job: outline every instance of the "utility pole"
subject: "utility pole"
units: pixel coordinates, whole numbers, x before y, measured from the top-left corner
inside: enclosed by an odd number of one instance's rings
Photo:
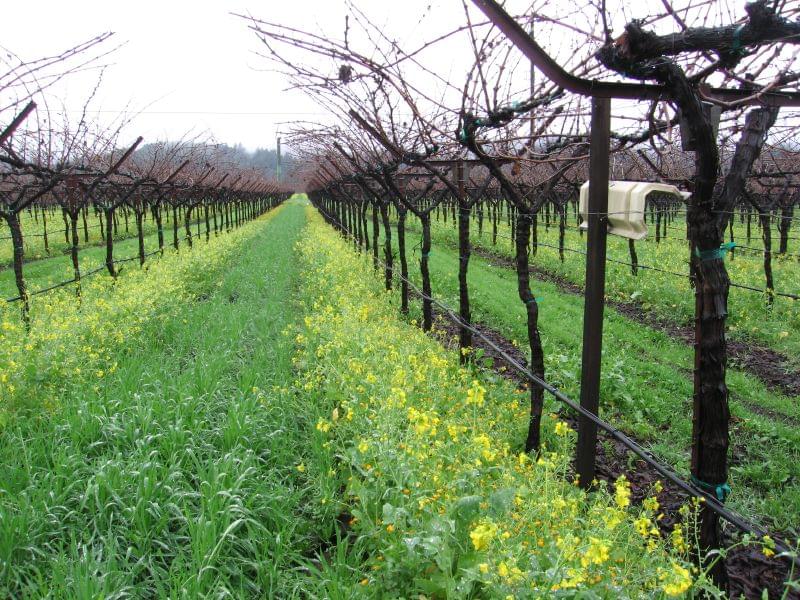
[[[281,137],[277,135],[277,156],[276,175],[277,181],[280,182],[281,180]]]

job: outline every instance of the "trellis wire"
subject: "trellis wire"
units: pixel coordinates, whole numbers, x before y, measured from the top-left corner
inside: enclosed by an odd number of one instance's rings
[[[29,297],[45,293],[77,282],[79,280],[75,278],[69,280],[63,281],[48,287],[28,293]],[[107,265],[105,264],[99,267],[81,275],[80,281],[91,276],[99,272],[107,269]],[[114,260],[113,264],[120,264],[141,258],[138,254],[124,259]],[[6,304],[23,300],[21,295],[16,297],[5,299]],[[146,254],[142,257],[146,258],[163,252],[163,248]],[[203,219],[199,219],[190,223],[190,227],[206,221]],[[122,240],[132,239],[136,236],[130,236]]]
[[[467,329],[482,340],[521,375],[578,413],[591,421],[643,460],[660,474],[691,496],[701,499],[711,510],[743,532],[762,538],[768,534],[767,530],[759,525],[750,522],[743,516],[727,508],[713,496],[681,478],[671,466],[663,464],[634,440],[594,413],[581,406],[551,384],[531,372],[497,345],[477,328],[465,321],[451,308],[433,297],[427,295],[408,279],[399,274],[393,268],[393,273],[410,287],[419,297],[436,305],[446,314],[451,321]],[[786,555],[796,566],[800,568],[800,559],[791,548],[776,539],[775,548]],[[319,211],[352,239],[357,239],[345,225],[341,224],[319,206],[316,206]],[[379,258],[379,263],[388,268],[387,264]]]
[[[606,258],[607,262],[659,272],[686,279],[693,280],[693,276],[689,274],[683,274],[670,271],[649,265],[631,263],[616,259],[610,258]],[[729,281],[729,286],[735,288],[757,292],[763,295],[770,294],[774,296],[784,297],[795,301],[800,300],[800,295],[791,293],[775,291],[769,291]],[[565,246],[564,245],[563,250],[569,252],[586,255],[586,251]],[[536,246],[542,246],[558,250],[563,249],[557,246],[538,241]],[[514,242],[512,237],[498,233],[496,236]]]
[[[28,293],[29,297],[45,293],[77,282],[77,277],[69,280],[63,281],[48,287]],[[80,281],[91,276],[107,269],[107,264],[102,265],[83,274],[81,274]],[[113,264],[120,264],[135,260],[142,258],[138,254],[124,259],[114,260]],[[21,296],[5,299],[6,304],[22,300]],[[162,253],[161,249],[145,254],[144,258]]]

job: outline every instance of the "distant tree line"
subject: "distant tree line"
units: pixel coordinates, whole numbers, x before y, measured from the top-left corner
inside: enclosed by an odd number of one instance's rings
[[[253,151],[249,151],[241,144],[230,145],[226,144],[194,143],[189,144],[181,143],[182,150],[178,151],[194,157],[201,156],[213,157],[215,163],[223,162],[230,166],[245,170],[254,170],[266,177],[275,178],[277,166],[277,150],[267,148],[258,148]],[[287,173],[293,170],[297,161],[292,155],[284,152],[282,156],[282,172],[285,178]],[[163,152],[163,144],[145,144],[137,151],[138,155],[145,157],[159,149]],[[180,144],[176,142],[176,146]]]

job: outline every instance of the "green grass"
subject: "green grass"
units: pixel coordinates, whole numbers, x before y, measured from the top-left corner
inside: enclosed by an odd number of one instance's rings
[[[55,254],[48,257],[40,257],[23,265],[23,272],[29,292],[33,292],[73,278],[73,269],[70,254]],[[105,243],[98,240],[93,244],[79,250],[80,271],[85,274],[105,264]],[[120,236],[114,243],[114,257],[117,261],[138,256],[138,241],[133,230],[133,237]],[[16,297],[18,293],[12,268],[0,269],[0,299]],[[144,238],[145,254],[158,250],[158,238],[156,233],[148,233]],[[172,232],[170,227],[164,231],[165,241],[165,252],[172,252]],[[138,268],[138,260],[133,260],[117,265],[118,269]],[[179,242],[181,250],[187,247],[184,229],[179,229]],[[204,229],[200,238],[196,237],[196,231],[193,227],[192,234],[194,243],[205,243],[205,234]],[[92,278],[108,276],[105,271],[92,275]],[[146,262],[158,259],[158,255],[145,257]],[[146,228],[145,231],[151,231],[155,228]],[[67,288],[74,289],[74,285]]]
[[[533,598],[556,597],[628,598],[682,596],[694,580],[677,545],[661,540],[653,524],[658,504],[630,508],[623,480],[587,495],[569,479],[570,449],[575,434],[552,414],[544,415],[542,454],[537,460],[522,452],[528,398],[514,384],[486,370],[460,367],[456,351],[445,351],[437,340],[398,318],[396,298],[384,292],[380,274],[371,276],[370,257],[354,253],[352,246],[314,216],[298,250],[303,267],[302,297],[307,314],[297,336],[299,377],[295,387],[318,411],[309,446],[332,460],[328,466],[321,461],[305,470],[319,488],[315,501],[322,505],[337,504],[349,525],[349,535],[338,541],[302,585],[309,598]],[[331,497],[330,489],[344,491]]]
[[[44,229],[40,212],[37,219],[26,209],[20,216],[24,243],[25,261],[35,261],[55,257],[69,252],[72,243],[66,241],[64,233],[64,223],[60,207],[53,215],[48,212],[47,219],[48,244],[49,252],[45,249],[43,233]],[[81,216],[78,221],[79,244],[82,249],[104,244],[99,217],[91,211],[87,218],[88,239],[87,241]],[[10,266],[13,261],[13,245],[9,238],[10,232],[5,221],[0,221],[0,266]],[[119,210],[118,215],[119,219],[114,239],[121,240],[137,237],[134,213],[129,214],[127,231],[124,218]],[[169,243],[172,238],[172,215],[171,208],[162,208],[165,242]],[[146,236],[158,231],[155,222],[148,214],[143,224],[143,231]],[[179,214],[179,237],[183,238],[183,223]],[[199,215],[195,211],[190,221],[195,222]],[[192,225],[192,232],[196,233],[196,225]],[[204,230],[204,223],[200,226]]]
[[[693,352],[690,347],[659,332],[634,322],[607,307],[605,316],[600,414],[650,448],[658,456],[687,475],[690,444]],[[796,515],[800,513],[800,432],[797,427],[800,411],[793,400],[767,389],[759,379],[739,371],[728,370],[732,413],[736,419],[732,426],[731,481],[733,492],[728,504],[748,515],[797,535]],[[574,398],[579,396],[584,297],[561,292],[554,284],[532,279],[534,294],[541,298],[539,324],[545,353],[546,379]],[[469,281],[473,319],[484,323],[527,348],[525,312],[518,299],[515,273],[473,254],[470,262]],[[434,293],[452,307],[458,307],[457,267],[458,259],[455,232],[449,224],[435,229],[433,252],[430,262]],[[414,255],[413,248],[419,244],[418,224],[410,220],[406,239],[411,279],[419,285],[418,251]],[[543,264],[538,254],[531,264]],[[411,312],[419,318],[419,304]]]
[[[304,209],[294,204],[281,209],[271,222],[251,225],[260,229],[226,260],[220,271],[206,273],[195,300],[149,322],[115,348],[107,364],[118,363],[116,371],[95,382],[68,388],[51,414],[19,414],[11,418],[0,436],[0,595],[7,597],[91,598],[106,597],[293,597],[296,568],[306,562],[303,555],[326,530],[306,501],[315,488],[296,471],[307,433],[303,427],[304,401],[285,390],[292,375],[292,345],[281,333],[298,318],[293,302],[299,267],[290,249],[305,222]]]
[[[339,598],[362,597],[505,597],[512,593],[545,595],[589,587],[601,597],[660,597],[666,588],[685,589],[690,579],[684,560],[659,537],[638,532],[633,519],[650,523],[656,509],[632,508],[604,491],[587,495],[566,480],[573,433],[559,428],[556,415],[545,414],[545,453],[538,463],[518,454],[525,428],[526,401],[509,383],[488,372],[461,368],[455,354],[397,317],[397,297],[382,293],[380,277],[370,277],[369,257],[358,257],[315,216],[309,225],[307,203],[295,200],[230,234],[165,257],[146,269],[131,268],[114,283],[104,278],[87,285],[81,307],[68,290],[34,300],[32,333],[25,335],[14,307],[0,307],[0,391],[14,389],[20,401],[0,406],[0,596],[33,598],[212,597]],[[675,372],[689,355],[668,339],[611,314],[607,326],[604,407],[677,463],[685,459],[684,419],[672,419],[690,387],[689,377]],[[576,388],[581,301],[542,285],[548,375],[572,394]],[[476,316],[520,341],[525,330],[511,272],[475,258],[470,272]],[[454,306],[456,255],[440,243],[433,254],[434,288]],[[767,496],[742,477],[733,491],[751,490],[753,511],[765,509]],[[747,399],[782,406],[782,399],[762,390]],[[755,416],[740,427],[767,435]],[[797,463],[795,438],[784,461]],[[798,511],[787,505],[777,519]],[[762,443],[765,458],[776,450]],[[637,392],[620,404],[627,388]]]

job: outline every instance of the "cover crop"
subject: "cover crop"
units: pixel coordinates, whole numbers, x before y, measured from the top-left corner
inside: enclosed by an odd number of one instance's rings
[[[210,275],[221,271],[225,267],[227,257],[247,239],[255,234],[261,225],[249,224],[215,240],[178,253],[168,253],[160,260],[148,264],[144,269],[132,268],[123,270],[118,280],[102,277],[85,280],[81,302],[77,300],[72,290],[65,289],[32,298],[31,332],[26,335],[17,305],[3,303],[0,307],[0,424],[4,421],[3,413],[10,409],[39,406],[54,407],[65,388],[99,382],[118,366],[110,361],[111,349],[127,342],[151,319],[168,319],[182,304],[203,293],[213,280]]]
[[[297,385],[319,408],[311,445],[332,460],[328,472],[314,472],[322,461],[297,464],[297,469],[318,483],[321,504],[336,502],[336,479],[345,485],[345,500],[338,510],[355,538],[353,553],[368,557],[363,571],[342,569],[339,563],[347,560],[338,552],[322,564],[321,596],[433,594],[438,597],[467,597],[479,593],[491,598],[572,596],[578,588],[608,598],[673,596],[707,584],[682,558],[687,531],[677,530],[666,546],[657,534],[658,502],[651,497],[638,509],[631,508],[627,481],[588,495],[567,481],[572,431],[552,414],[545,418],[542,455],[537,459],[521,452],[512,440],[522,440],[526,398],[504,380],[459,366],[457,358],[416,328],[397,319],[392,299],[372,275],[368,258],[356,256],[340,238],[313,215],[309,233],[297,247],[305,268],[304,295],[308,317],[296,340],[301,348],[295,362],[303,374]]]

